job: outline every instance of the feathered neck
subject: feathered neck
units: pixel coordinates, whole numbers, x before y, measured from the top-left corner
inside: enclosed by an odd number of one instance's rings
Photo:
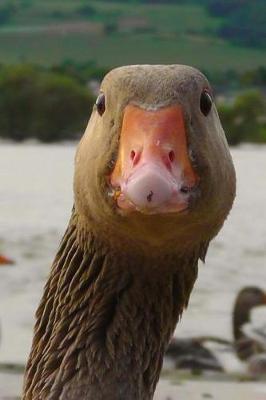
[[[74,215],[63,238],[52,268],[38,311],[32,348],[26,371],[23,400],[47,399],[52,400],[74,400],[78,399],[99,400],[148,400],[152,399],[161,368],[164,351],[171,337],[178,319],[187,303],[197,274],[197,264],[199,256],[196,252],[187,259],[169,256],[162,260],[140,256],[131,257],[126,254],[117,254],[112,250],[100,245],[93,235],[87,232],[85,241],[84,234],[79,229],[76,216]]]

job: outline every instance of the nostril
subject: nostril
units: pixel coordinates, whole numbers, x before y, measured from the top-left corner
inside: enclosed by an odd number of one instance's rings
[[[173,162],[175,158],[175,154],[173,150],[171,150],[168,154],[168,155],[170,162]]]
[[[131,150],[130,154],[130,158],[132,161],[134,167],[139,161],[141,156],[141,152],[139,151],[135,152],[134,150]]]
[[[134,161],[136,154],[134,150],[132,150],[130,154],[130,157],[132,161]]]

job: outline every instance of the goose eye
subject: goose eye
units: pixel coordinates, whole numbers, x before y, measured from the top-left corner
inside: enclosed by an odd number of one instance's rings
[[[210,94],[207,90],[204,90],[201,95],[200,102],[200,108],[203,115],[206,116],[208,115],[212,107],[212,98]]]
[[[102,92],[97,98],[95,103],[97,108],[97,110],[100,116],[102,116],[105,111],[105,96]]]

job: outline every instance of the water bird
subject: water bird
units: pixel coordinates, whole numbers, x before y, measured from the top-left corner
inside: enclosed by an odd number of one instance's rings
[[[262,289],[255,286],[248,286],[241,289],[238,294],[235,301],[233,313],[233,330],[236,352],[238,356],[241,360],[247,360],[252,356],[266,351],[266,318],[262,322],[260,317],[259,321],[254,321],[254,316],[252,319],[252,315],[257,307],[266,306],[266,294]]]
[[[188,304],[190,294],[197,276],[199,259],[204,260],[210,241],[220,230],[232,206],[235,195],[235,172],[226,140],[213,99],[212,90],[205,76],[193,67],[177,65],[140,65],[115,68],[104,79],[85,133],[80,142],[75,159],[74,188],[74,205],[69,223],[56,256],[37,311],[33,342],[25,374],[23,400],[105,400],[151,400],[161,371],[164,353],[180,316]]]
[[[174,338],[170,343],[166,353],[169,358],[174,361],[176,368],[195,370],[210,370],[222,372],[228,372],[230,359],[226,358],[227,364],[223,357],[224,351],[230,352],[232,356],[237,356],[241,361],[246,362],[246,370],[254,377],[260,376],[266,374],[266,317],[263,322],[260,317],[257,321],[253,321],[254,317],[254,311],[259,307],[266,305],[266,293],[260,288],[253,286],[249,286],[241,289],[237,294],[233,305],[232,316],[232,322],[233,340],[229,341],[219,337],[207,336],[184,338]]]
[[[175,338],[172,339],[165,353],[166,359],[170,359],[174,364],[174,368],[179,369],[187,369],[195,372],[204,371],[210,371],[225,372],[225,367],[217,355],[217,349],[210,349],[207,345],[211,342],[215,342],[218,346],[220,345],[232,348],[232,342],[220,338],[219,337],[207,337]]]

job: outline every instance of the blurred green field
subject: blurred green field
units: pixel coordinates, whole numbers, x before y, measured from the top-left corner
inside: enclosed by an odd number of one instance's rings
[[[102,1],[66,0],[17,0],[13,3],[13,10],[8,20],[0,25],[0,63],[4,64],[13,63],[30,62],[47,66],[68,61],[78,63],[91,61],[102,67],[111,67],[122,64],[143,63],[187,63],[203,69],[220,71],[231,69],[242,71],[252,69],[266,64],[266,50],[240,47],[219,39],[214,32],[222,21],[218,18],[210,18],[203,6],[188,3],[181,5],[143,5]]]
[[[259,50],[248,50],[231,45],[221,41],[217,42],[211,39],[180,35],[174,38],[170,37],[164,37],[154,34],[123,34],[102,35],[83,33],[43,33],[39,32],[29,33],[20,33],[12,33],[0,34],[0,63],[31,62],[44,65],[59,64],[67,60],[71,60],[75,62],[95,61],[100,66],[114,66],[123,64],[150,63],[185,63],[209,70],[218,70],[235,69],[239,71],[255,68],[266,63],[266,53]]]

